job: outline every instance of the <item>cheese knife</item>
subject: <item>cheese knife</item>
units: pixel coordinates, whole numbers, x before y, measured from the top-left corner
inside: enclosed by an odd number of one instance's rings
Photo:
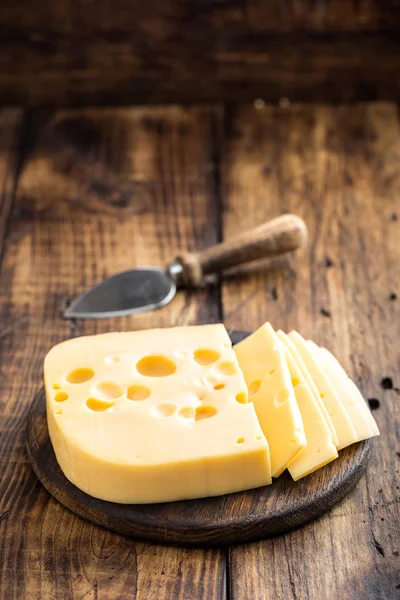
[[[156,309],[168,304],[174,297],[178,286],[197,287],[207,275],[218,273],[228,268],[258,259],[280,255],[306,245],[307,239],[307,228],[303,220],[295,215],[287,214],[276,218],[226,241],[195,253],[183,252],[164,268],[156,267],[138,267],[114,275],[97,284],[80,296],[64,311],[63,316],[69,319],[94,319],[124,316]]]

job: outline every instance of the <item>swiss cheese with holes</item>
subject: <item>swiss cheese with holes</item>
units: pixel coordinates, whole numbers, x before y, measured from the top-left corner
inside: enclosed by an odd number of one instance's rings
[[[338,453],[332,437],[331,431],[318,402],[311,391],[303,372],[290,348],[289,339],[281,330],[277,334],[282,345],[290,372],[296,398],[303,421],[307,444],[288,466],[289,472],[295,481],[315,471],[338,457]]]
[[[270,448],[272,475],[277,478],[296,457],[307,444],[303,423],[293,388],[290,373],[283,350],[275,332],[269,323],[265,323],[262,327],[235,346],[234,350],[248,386],[250,397],[255,406],[256,412]]]
[[[248,402],[247,389],[228,335],[223,325],[200,326],[105,334],[72,339],[55,346],[47,355],[44,368],[49,432],[58,462],[66,477],[80,489],[97,498],[122,503],[152,503],[220,495],[261,486],[272,483],[268,444],[258,422],[253,403]]]
[[[335,429],[338,441],[337,448],[339,450],[352,444],[359,441],[353,424],[344,402],[328,377],[322,366],[318,356],[316,356],[313,349],[297,331],[292,331],[288,335],[297,349],[307,368],[317,388],[319,395],[323,402],[328,412],[330,418]]]
[[[356,432],[358,442],[366,439],[379,435],[379,430],[375,421],[367,405],[355,383],[349,377],[334,355],[327,349],[318,346],[309,339],[308,344],[317,360],[319,360],[326,375],[337,391],[348,413]]]

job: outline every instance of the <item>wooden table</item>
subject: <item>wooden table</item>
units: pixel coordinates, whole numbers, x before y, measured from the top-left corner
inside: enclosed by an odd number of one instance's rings
[[[279,106],[211,107],[169,107],[23,112],[17,109],[0,111],[0,249],[1,253],[0,300],[0,599],[55,599],[217,600],[393,598],[400,594],[399,553],[399,441],[395,434],[399,419],[400,185],[400,121],[396,105],[386,103],[349,106],[294,105]],[[288,535],[241,546],[189,549],[150,544],[113,534],[76,518],[46,493],[30,469],[24,447],[24,433],[29,405],[41,385],[43,357],[52,345],[71,336],[124,329],[224,321],[231,328],[252,330],[268,319],[277,327],[296,329],[333,349],[370,401],[381,431],[366,475],[346,499],[318,521]],[[108,274],[139,264],[164,264],[180,249],[199,249],[288,210],[303,216],[310,230],[310,247],[296,256],[228,274],[204,289],[179,294],[172,304],[157,312],[126,318],[94,322],[67,322],[59,315],[68,300]]]

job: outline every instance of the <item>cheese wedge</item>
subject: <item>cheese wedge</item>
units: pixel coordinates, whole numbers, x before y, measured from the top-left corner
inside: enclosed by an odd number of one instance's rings
[[[289,464],[288,470],[295,481],[315,471],[338,457],[338,453],[335,445],[332,440],[332,435],[321,410],[318,402],[314,397],[302,372],[290,351],[286,345],[282,343],[291,377],[297,402],[301,415],[307,441],[307,447],[303,448],[293,461]],[[277,331],[277,335],[282,341],[282,332]]]
[[[293,331],[288,334],[295,345],[313,379],[319,394],[323,401],[334,426],[338,439],[338,450],[339,450],[357,441],[357,435],[349,415],[346,410],[334,387],[323,370],[319,361],[315,359],[314,355],[306,341],[298,332]]]
[[[339,444],[337,435],[330,416],[329,415],[327,409],[320,396],[314,381],[309,372],[295,345],[286,333],[280,330],[277,333],[282,344],[287,348],[294,359],[298,368],[300,371],[308,386],[310,391],[318,405],[331,434],[333,442],[336,448]]]
[[[296,400],[285,356],[275,332],[270,324],[266,323],[246,339],[234,346],[234,350],[247,385],[250,399],[254,405],[260,424],[269,444],[271,461],[272,477],[278,477],[306,445],[306,439],[299,409]]]
[[[80,489],[100,499],[122,503],[152,503],[220,495],[265,485],[272,482],[268,445],[257,419],[253,403],[248,402],[246,386],[224,325],[202,326],[107,334],[72,339],[54,347],[46,357],[44,368],[49,432],[58,462],[66,477]]]
[[[314,342],[309,340],[308,343],[316,359],[321,361],[321,365],[330,381],[339,395],[344,406],[349,415],[356,432],[359,441],[378,435],[379,435],[379,430],[375,421],[368,407],[357,386],[349,377],[334,355],[328,349],[317,346]]]

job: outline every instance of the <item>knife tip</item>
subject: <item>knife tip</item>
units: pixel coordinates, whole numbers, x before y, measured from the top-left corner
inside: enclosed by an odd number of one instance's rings
[[[61,311],[61,316],[65,319],[74,319],[79,317],[79,311],[76,311],[76,302],[73,302],[68,306]]]
[[[66,310],[62,312],[61,315],[64,319],[70,319],[74,318],[74,314],[68,310]]]

